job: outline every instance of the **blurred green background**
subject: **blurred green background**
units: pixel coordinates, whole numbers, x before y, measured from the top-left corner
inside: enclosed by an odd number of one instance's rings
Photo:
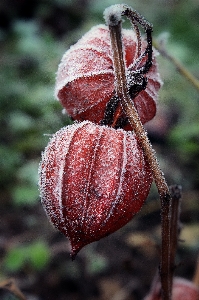
[[[1,0],[0,7],[0,116],[1,127],[0,136],[1,141],[0,148],[1,161],[0,168],[0,216],[1,220],[0,233],[0,281],[11,276],[15,278],[28,299],[113,299],[105,294],[107,292],[106,283],[115,287],[115,292],[136,278],[138,283],[136,288],[131,287],[131,295],[120,299],[140,299],[149,286],[150,278],[144,282],[144,290],[137,292],[140,287],[139,276],[144,266],[139,264],[140,270],[135,274],[135,261],[131,270],[126,271],[125,262],[133,260],[135,250],[133,245],[126,243],[126,252],[121,254],[125,242],[124,235],[137,231],[140,224],[143,230],[152,230],[154,226],[159,224],[159,207],[156,200],[157,194],[154,187],[149,198],[149,209],[129,225],[106,240],[87,247],[74,263],[70,262],[67,240],[54,230],[49,224],[39,201],[38,183],[38,166],[41,154],[49,139],[49,135],[71,122],[69,118],[62,113],[62,108],[54,96],[55,73],[63,53],[94,25],[104,23],[103,12],[106,7],[124,1],[64,0],[28,0]],[[199,210],[197,205],[199,198],[199,92],[183,77],[178,72],[173,64],[160,55],[158,59],[160,72],[164,84],[160,92],[157,118],[146,126],[169,184],[182,184],[184,194],[182,216],[184,221],[190,228],[189,236],[198,224]],[[171,1],[161,0],[130,0],[125,2],[134,8],[154,25],[154,39],[163,41],[168,52],[184,64],[190,72],[199,78],[199,0],[176,0]],[[194,232],[193,239],[179,250],[183,258],[192,256],[188,265],[181,269],[182,273],[191,278],[199,244],[199,236]],[[19,299],[4,290],[0,290],[1,299]],[[152,269],[152,276],[156,266],[156,259],[149,259],[144,256]],[[111,259],[104,249],[114,249]],[[118,274],[116,284],[113,278],[113,273]],[[157,203],[151,213],[151,202]],[[150,223],[152,227],[144,227]],[[88,285],[93,281],[93,286]]]

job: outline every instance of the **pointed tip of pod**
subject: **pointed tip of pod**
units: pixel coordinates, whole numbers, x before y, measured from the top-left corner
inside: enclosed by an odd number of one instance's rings
[[[73,251],[72,251],[70,255],[72,261],[74,261],[77,255],[77,253]]]
[[[73,240],[73,242],[71,242],[71,251],[70,256],[72,260],[73,261],[74,261],[77,255],[83,247],[87,245],[89,243],[83,243],[77,242],[76,244]]]

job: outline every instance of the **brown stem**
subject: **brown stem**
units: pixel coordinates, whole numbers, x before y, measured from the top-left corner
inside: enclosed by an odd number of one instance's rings
[[[19,299],[22,300],[27,300],[27,299],[21,291],[17,286],[14,279],[12,278],[8,279],[7,279],[1,282],[0,283],[0,288],[5,289],[7,290]]]
[[[116,110],[114,114],[114,118],[112,123],[111,126],[112,127],[114,128],[116,125],[118,120],[122,113],[122,107],[119,105]]]
[[[176,68],[178,72],[186,78],[197,90],[198,92],[199,90],[199,80],[192,74],[191,74],[189,70],[178,61],[175,57],[171,56],[161,44],[156,41],[153,42],[154,47],[158,50],[161,55],[166,58],[173,63],[173,64]]]
[[[141,122],[138,114],[134,106],[133,101],[131,101],[128,91],[126,77],[126,73],[123,55],[123,49],[121,31],[121,20],[116,13],[116,18],[111,10],[109,20],[106,15],[106,20],[109,26],[111,43],[113,54],[113,62],[115,74],[115,84],[116,92],[120,100],[124,112],[128,118],[131,125],[144,152],[152,171],[153,177],[157,187],[160,196],[162,209],[161,210],[162,236],[162,247],[160,271],[162,288],[162,300],[171,300],[171,286],[172,276],[170,266],[170,220],[169,216],[170,212],[170,206],[171,198],[169,189],[156,157],[156,155],[148,138],[145,130]]]
[[[181,197],[181,190],[182,190],[181,186],[177,185],[172,185],[174,186],[170,186],[171,198],[172,198],[171,211],[170,233],[171,246],[170,257],[170,267],[172,274],[174,273],[175,269],[175,258],[177,247],[178,242],[178,238],[180,233],[181,226],[180,225],[180,217]]]
[[[181,186],[175,185],[171,186],[170,187],[171,196],[172,202],[171,200],[170,221],[170,250],[170,267],[169,265],[171,277],[167,278],[167,279],[170,283],[171,289],[172,287],[172,280],[175,269],[175,257],[177,248],[177,244],[180,231],[181,228],[180,223],[180,215],[181,195]],[[158,274],[156,274],[152,283],[150,291],[150,299],[159,299],[160,292],[159,283],[159,278]]]
[[[122,107],[125,113],[128,117],[130,123],[144,151],[153,173],[154,179],[161,197],[165,197],[165,196],[170,194],[169,189],[164,176],[159,166],[155,153],[149,140],[146,132],[140,120],[139,116],[135,107],[128,93],[125,68],[123,56],[122,42],[121,33],[121,22],[116,26],[109,26],[110,31],[111,43],[113,51],[113,56],[114,66],[116,85],[116,92],[118,96],[121,101]]]

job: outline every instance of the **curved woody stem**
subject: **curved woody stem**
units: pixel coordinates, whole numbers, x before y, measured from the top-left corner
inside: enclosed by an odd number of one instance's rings
[[[161,201],[161,212],[162,234],[162,247],[160,271],[162,290],[162,300],[171,300],[172,280],[172,276],[170,258],[170,213],[171,195],[163,173],[160,168],[156,155],[149,140],[146,132],[141,122],[136,109],[129,95],[127,86],[126,71],[123,55],[123,48],[121,32],[121,16],[125,15],[129,18],[134,18],[134,22],[138,22],[144,29],[147,35],[148,44],[145,53],[152,56],[152,39],[151,37],[152,27],[143,17],[126,5],[113,5],[105,10],[104,15],[107,25],[109,26],[111,43],[113,55],[113,61],[115,76],[115,85],[116,93],[120,100],[124,112],[128,118],[131,125],[144,152],[152,171],[153,177],[159,193]],[[148,70],[151,66],[147,66]]]

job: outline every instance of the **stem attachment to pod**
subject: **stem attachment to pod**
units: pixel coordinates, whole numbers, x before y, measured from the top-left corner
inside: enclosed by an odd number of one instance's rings
[[[161,204],[162,243],[160,271],[162,290],[162,300],[171,300],[172,280],[171,264],[170,257],[170,213],[171,195],[163,173],[160,168],[156,155],[149,140],[146,132],[141,122],[135,107],[129,95],[128,91],[126,75],[126,70],[123,55],[123,47],[121,31],[121,16],[127,16],[131,21],[132,25],[136,24],[138,23],[146,32],[148,45],[144,53],[147,57],[146,63],[140,70],[140,74],[146,74],[152,65],[152,25],[148,22],[139,14],[129,6],[121,4],[122,5],[115,5],[111,6],[105,10],[104,17],[106,22],[109,27],[113,58],[113,62],[115,75],[115,84],[116,94],[120,100],[124,112],[128,118],[131,125],[144,152],[152,171],[154,180],[160,196]],[[138,27],[136,26],[136,32]]]

